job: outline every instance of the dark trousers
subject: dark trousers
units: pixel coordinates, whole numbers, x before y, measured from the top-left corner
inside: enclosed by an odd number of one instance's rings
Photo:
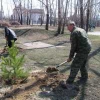
[[[13,40],[14,42],[18,39],[16,39],[8,41],[8,47],[12,48],[10,47],[12,47],[12,42]]]
[[[71,65],[71,69],[69,77],[67,80],[67,83],[73,83],[76,76],[77,75],[79,70],[80,70],[81,76],[83,78],[88,78],[88,72],[86,66],[87,61],[88,57],[88,54],[83,54],[80,53],[76,54],[74,59]]]

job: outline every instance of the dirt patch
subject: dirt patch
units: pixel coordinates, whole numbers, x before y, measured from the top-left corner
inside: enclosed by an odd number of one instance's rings
[[[32,72],[30,75],[26,83],[18,84],[12,86],[8,86],[5,90],[5,93],[4,91],[0,92],[0,100],[69,100],[73,99],[76,100],[80,100],[82,98],[82,100],[83,100],[83,98],[86,98],[86,100],[99,100],[100,86],[100,85],[96,85],[98,84],[98,78],[94,75],[89,73],[89,79],[87,83],[82,84],[78,85],[79,84],[75,83],[72,85],[68,87],[70,88],[66,89],[65,89],[60,86],[60,82],[61,84],[62,80],[66,80],[67,76],[66,74],[60,74],[62,73],[54,74],[47,74],[46,72],[42,71],[38,70],[40,71]],[[79,88],[79,90],[74,88],[73,90],[73,87],[75,87]],[[95,94],[95,96],[92,95]]]
[[[32,43],[25,43],[23,44],[25,48],[26,49],[39,48],[52,47],[53,45],[41,42],[32,42],[34,43],[30,42]]]
[[[7,88],[6,91],[3,93],[1,93],[0,100],[6,99],[7,100],[27,100],[27,97],[29,97],[29,95],[36,92],[41,90],[42,91],[44,87],[49,87],[53,89],[57,87],[60,81],[59,79],[62,79],[62,76],[64,79],[64,75],[62,74],[50,75],[45,72],[34,72],[36,73],[31,73],[31,74],[26,83],[18,84],[11,86],[11,88],[7,87],[9,88],[7,92]]]

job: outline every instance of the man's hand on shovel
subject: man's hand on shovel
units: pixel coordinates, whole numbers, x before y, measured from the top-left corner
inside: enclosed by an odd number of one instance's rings
[[[68,58],[67,61],[67,62],[71,62],[72,60],[72,58]]]

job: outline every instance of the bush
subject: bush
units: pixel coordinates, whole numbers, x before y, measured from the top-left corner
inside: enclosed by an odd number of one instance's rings
[[[18,55],[18,50],[16,46],[15,46],[13,42],[13,46],[10,48],[8,47],[7,49],[9,54],[8,57],[3,57],[2,55],[1,60],[2,58],[1,67],[1,71],[2,77],[6,83],[13,84],[17,82],[18,80],[22,80],[27,79],[28,75],[28,71],[25,71],[23,67],[22,66],[24,62],[24,55]]]
[[[6,27],[4,26],[10,27],[12,25],[7,22],[5,21],[0,21],[0,27]]]
[[[22,25],[20,23],[16,21],[13,21],[9,23],[12,25]]]

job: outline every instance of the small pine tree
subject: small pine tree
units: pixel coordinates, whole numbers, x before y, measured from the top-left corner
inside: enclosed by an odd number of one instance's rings
[[[7,50],[9,54],[8,57],[3,57],[2,55],[1,60],[2,58],[1,67],[1,72],[2,78],[3,78],[5,82],[10,82],[10,84],[12,84],[19,80],[27,79],[28,75],[28,71],[25,71],[23,67],[22,66],[24,62],[24,55],[20,55],[18,54],[19,52],[18,48],[15,46],[14,42],[12,42],[13,44],[11,48],[8,47]]]

